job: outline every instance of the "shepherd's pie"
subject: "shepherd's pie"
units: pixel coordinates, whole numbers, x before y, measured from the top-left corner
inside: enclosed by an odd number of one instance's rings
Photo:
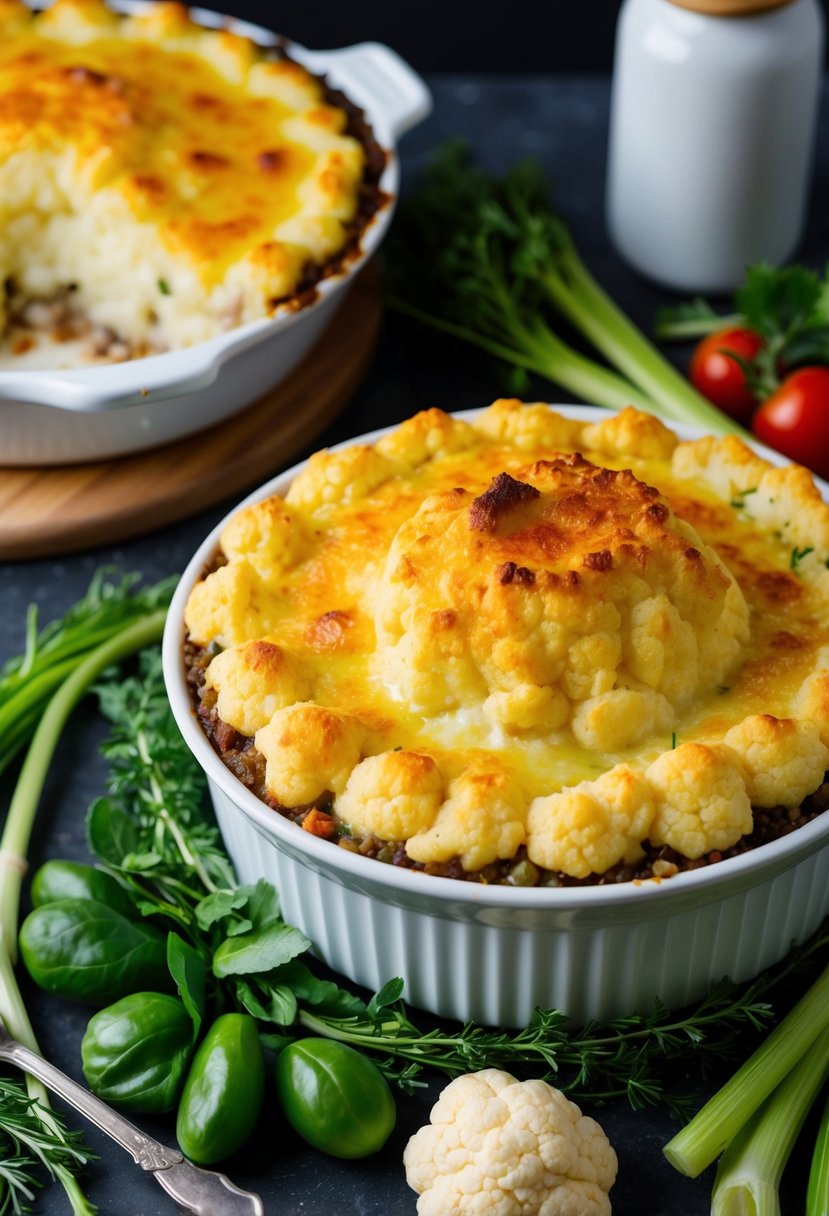
[[[217,563],[192,590],[186,609],[190,676],[204,726],[224,760],[261,798],[309,831],[394,864],[491,882],[557,883],[663,877],[788,832],[826,808],[829,788],[829,509],[806,469],[772,466],[734,437],[682,442],[656,418],[629,409],[593,424],[562,416],[545,406],[500,399],[469,423],[431,408],[376,441],[315,454],[287,492],[239,510],[223,531]]]
[[[60,0],[36,13],[17,0],[0,0],[0,272],[6,285],[2,321],[7,334],[4,366],[26,365],[33,342],[25,332],[50,327],[65,340],[89,330],[97,345],[86,356],[120,358],[194,344],[229,328],[267,316],[311,283],[345,250],[374,204],[379,154],[355,111],[282,51],[261,48],[228,29],[206,29],[194,23],[183,5],[161,1],[129,14],[116,14],[101,0]]]

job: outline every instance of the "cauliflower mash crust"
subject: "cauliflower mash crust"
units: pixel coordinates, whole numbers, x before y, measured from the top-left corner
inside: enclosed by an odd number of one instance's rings
[[[276,49],[264,49],[227,29],[209,30],[192,22],[184,5],[160,1],[132,14],[117,15],[101,0],[58,0],[45,11],[33,12],[18,0],[0,0],[0,273],[7,287],[0,324],[7,331],[5,367],[30,361],[32,341],[22,331],[50,324],[76,359],[73,343],[81,316],[98,336],[99,353],[121,357],[193,344],[234,326],[268,316],[341,252],[354,235],[373,169],[366,141],[354,136],[352,110],[333,102],[323,83]]]
[[[217,566],[193,587],[186,609],[190,674],[206,729],[227,764],[261,797],[310,831],[381,859],[442,874],[527,884],[665,876],[780,835],[824,809],[829,798],[829,509],[805,468],[771,466],[733,437],[682,442],[656,418],[629,409],[592,424],[560,416],[545,406],[500,399],[470,423],[430,408],[374,443],[315,454],[287,492],[239,511],[224,528]]]

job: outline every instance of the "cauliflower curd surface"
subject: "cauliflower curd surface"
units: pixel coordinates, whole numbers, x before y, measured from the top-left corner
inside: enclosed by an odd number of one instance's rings
[[[796,808],[822,784],[829,761],[829,510],[805,469],[773,467],[734,438],[682,442],[656,418],[629,409],[593,424],[562,417],[546,406],[501,399],[468,422],[431,408],[371,444],[314,455],[286,493],[242,509],[226,526],[221,539],[223,563],[193,586],[184,617],[193,644],[220,649],[204,676],[221,723],[253,741],[264,760],[265,797],[275,808],[321,808],[348,835],[405,845],[406,860],[426,867],[457,860],[466,873],[521,855],[542,869],[582,880],[642,857],[644,846],[666,846],[688,860],[729,848],[753,831],[753,808]]]
[[[609,1193],[617,1177],[617,1156],[601,1126],[555,1088],[540,1079],[520,1081],[506,1071],[488,1069],[458,1077],[447,1085],[430,1113],[430,1123],[410,1137],[403,1156],[407,1182],[418,1194],[417,1216],[566,1216],[611,1216]]]
[[[349,132],[347,111],[330,101],[322,83],[299,64],[274,49],[264,49],[228,28],[207,29],[193,22],[184,4],[161,0],[125,14],[116,13],[102,0],[58,0],[44,11],[33,11],[19,0],[0,0],[0,270],[7,285],[0,316],[11,332],[29,304],[67,300],[91,325],[113,332],[136,353],[187,346],[246,322],[266,317],[297,290],[309,266],[321,266],[345,247],[358,209],[367,159],[364,145]],[[19,339],[3,352],[3,366],[31,366],[36,355]]]

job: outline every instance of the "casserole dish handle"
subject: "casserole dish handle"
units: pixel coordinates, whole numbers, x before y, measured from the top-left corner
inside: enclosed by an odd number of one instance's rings
[[[317,58],[313,54],[304,61],[314,70],[321,70],[334,86],[343,90],[348,97],[372,113],[377,113],[385,119],[395,140],[399,138],[428,115],[432,107],[431,95],[424,81],[394,50],[379,42],[366,42],[321,54],[318,63],[308,62]]]

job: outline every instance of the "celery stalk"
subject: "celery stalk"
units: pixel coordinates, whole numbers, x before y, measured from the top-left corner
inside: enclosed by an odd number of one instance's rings
[[[829,1216],[829,1098],[826,1099],[813,1153],[807,1192],[806,1216]]]
[[[12,969],[16,956],[20,895],[28,848],[43,785],[63,728],[73,708],[92,684],[108,667],[161,638],[167,609],[159,609],[132,620],[78,660],[51,696],[33,736],[14,791],[0,842],[0,1014],[13,1036],[36,1052],[39,1048]],[[69,1169],[57,1165],[53,1171],[63,1187],[75,1216],[93,1216],[95,1209],[87,1200]],[[46,1091],[37,1081],[27,1077],[28,1092],[39,1100],[39,1117],[54,1132],[57,1125],[51,1122]],[[22,667],[23,677],[32,675],[28,653]],[[62,661],[57,668],[65,675]]]
[[[582,261],[573,245],[558,255],[558,271],[543,274],[543,283],[562,314],[582,331],[605,357],[657,405],[658,411],[675,422],[692,422],[716,433],[730,432],[745,435],[744,429],[704,399],[690,383],[649,341],[597,282]]]
[[[769,1095],[791,1070],[829,1024],[829,966],[758,1049],[680,1132],[663,1149],[666,1158],[679,1172],[695,1178],[715,1160]]]
[[[711,1216],[780,1216],[779,1186],[782,1173],[805,1118],[829,1071],[829,1027],[817,1037],[795,1066],[748,1121],[728,1146],[720,1160],[712,1194]]]
[[[386,249],[385,274],[388,302],[394,309],[485,349],[524,373],[533,370],[589,403],[618,408],[630,404],[677,422],[686,422],[716,433],[745,432],[706,400],[629,319],[587,269],[568,230],[551,205],[540,164],[528,160],[515,165],[503,178],[494,178],[472,162],[465,148],[451,143],[433,160],[416,191],[401,206]],[[569,344],[571,329],[604,357],[599,360]]]

